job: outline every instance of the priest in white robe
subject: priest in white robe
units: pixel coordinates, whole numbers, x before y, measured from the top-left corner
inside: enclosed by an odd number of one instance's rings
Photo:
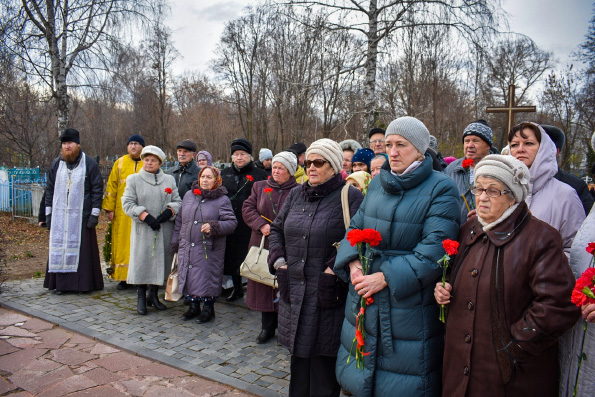
[[[67,129],[60,135],[61,147],[61,155],[52,162],[49,171],[45,197],[46,223],[50,230],[49,257],[44,283],[44,287],[62,294],[68,292],[85,292],[103,289],[104,284],[101,270],[96,231],[103,195],[103,183],[98,166],[95,160],[80,150],[79,132],[74,129]]]

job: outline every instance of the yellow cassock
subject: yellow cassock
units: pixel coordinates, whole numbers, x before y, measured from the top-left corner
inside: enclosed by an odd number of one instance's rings
[[[112,222],[112,263],[114,267],[113,279],[117,281],[126,281],[128,272],[130,248],[131,219],[123,212],[121,198],[124,192],[126,185],[126,179],[129,175],[140,172],[143,163],[139,160],[135,162],[128,154],[121,157],[115,162],[109,177],[104,198],[102,204],[104,210],[114,212],[114,218]]]

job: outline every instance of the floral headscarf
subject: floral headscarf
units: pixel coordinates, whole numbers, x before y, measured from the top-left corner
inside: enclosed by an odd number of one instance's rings
[[[200,180],[200,178],[205,169],[211,169],[215,178],[215,183],[212,189],[210,190],[214,190],[222,186],[222,178],[221,178],[219,169],[213,166],[204,166],[200,171],[198,176],[198,180]]]

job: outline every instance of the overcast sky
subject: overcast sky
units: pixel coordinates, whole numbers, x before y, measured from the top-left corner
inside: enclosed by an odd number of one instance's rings
[[[554,53],[555,58],[560,62],[559,68],[574,61],[570,55],[584,39],[591,16],[593,2],[586,0],[503,0],[503,7],[509,15],[509,24],[512,31],[524,34],[532,38],[540,48]],[[174,69],[177,74],[187,71],[197,71],[208,74],[209,62],[214,56],[214,52],[225,23],[240,16],[246,6],[258,3],[253,0],[171,0],[172,14],[167,23],[173,30],[173,41],[181,56],[175,62]]]

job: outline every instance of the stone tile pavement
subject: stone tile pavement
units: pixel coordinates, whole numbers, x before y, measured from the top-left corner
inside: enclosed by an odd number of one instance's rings
[[[118,349],[83,335],[77,334],[45,321],[5,309],[0,309],[0,395],[21,396],[102,396],[198,396],[218,396],[227,397],[248,395],[229,386],[201,378],[179,370]]]
[[[200,325],[193,321],[181,321],[181,315],[186,309],[182,302],[165,302],[168,309],[160,313],[149,307],[147,316],[136,315],[136,291],[132,289],[121,291],[116,290],[116,282],[106,280],[104,290],[83,294],[55,295],[42,287],[43,279],[20,280],[3,283],[0,305],[29,314],[58,325],[63,328],[83,334],[146,358],[156,360],[174,367],[257,395],[270,396],[287,395],[289,382],[289,355],[286,349],[277,344],[276,338],[263,345],[256,344],[255,339],[260,331],[260,313],[251,311],[242,305],[216,302],[215,307],[216,318],[210,323]]]

